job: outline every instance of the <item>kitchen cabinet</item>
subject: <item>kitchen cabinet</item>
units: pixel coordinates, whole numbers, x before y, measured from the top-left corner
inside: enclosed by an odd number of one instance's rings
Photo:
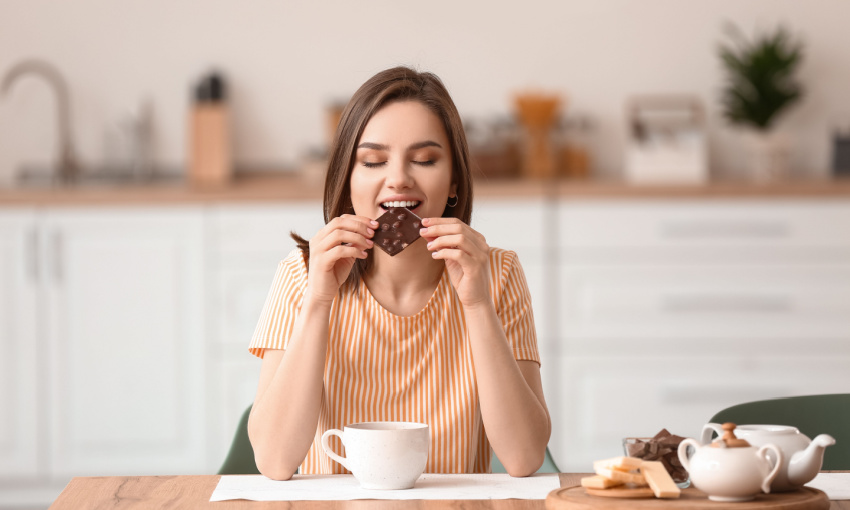
[[[595,459],[621,454],[620,439],[629,436],[651,436],[664,427],[679,435],[697,436],[703,422],[725,407],[746,401],[803,394],[845,392],[850,385],[850,250],[850,202],[841,200],[795,199],[770,200],[719,199],[694,201],[660,200],[593,200],[562,202],[559,207],[558,294],[557,390],[549,393],[553,417],[552,452],[561,468],[571,472],[585,469]]]
[[[0,468],[0,479],[15,483],[35,478],[44,471],[43,457],[45,453],[38,433],[43,422],[43,410],[39,405],[44,388],[40,377],[38,328],[39,276],[35,258],[37,247],[36,212],[30,209],[0,210],[0,375]]]
[[[5,386],[3,420],[3,480],[20,478],[22,483],[0,489],[0,506],[50,501],[72,476],[115,474],[192,474],[206,471],[205,374],[203,210],[196,208],[75,208],[45,208],[33,212],[0,211],[0,251],[2,258],[2,342]]]
[[[746,400],[811,393],[846,392],[850,381],[850,245],[850,198],[818,198],[550,198],[527,196],[476,198],[472,224],[492,245],[518,252],[532,297],[542,363],[541,373],[553,426],[550,449],[562,470],[585,471],[594,459],[620,454],[622,436],[651,435],[664,426],[680,435],[696,435],[702,423],[722,408]],[[0,209],[0,420],[0,507],[50,502],[71,476],[215,473],[225,456],[242,411],[253,401],[261,363],[246,351],[279,262],[296,246],[288,234],[293,230],[308,238],[324,225],[319,199],[239,203],[211,201],[180,205],[5,206]]]
[[[214,470],[223,462],[242,412],[253,402],[256,391],[261,361],[248,353],[248,347],[274,277],[278,264],[296,247],[289,235],[292,230],[308,240],[324,225],[321,202],[317,200],[304,200],[271,205],[219,205],[211,208],[208,222],[209,248],[208,252],[210,292],[207,302],[210,327],[209,333],[211,389],[209,393],[209,450]]]
[[[47,348],[43,359],[48,360],[50,469],[57,476],[96,475],[104,472],[134,474],[195,473],[206,465],[204,409],[205,377],[203,226],[203,212],[197,209],[97,210],[66,209],[48,211],[42,225],[44,244],[48,249],[45,257]]]

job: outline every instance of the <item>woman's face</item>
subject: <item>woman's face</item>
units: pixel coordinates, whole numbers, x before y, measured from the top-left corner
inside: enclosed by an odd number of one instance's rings
[[[389,103],[375,113],[365,127],[356,150],[356,157],[350,180],[351,197],[355,214],[375,219],[383,214],[388,207],[406,206],[421,217],[439,217],[443,214],[448,198],[455,195],[457,185],[452,182],[452,154],[446,132],[438,116],[417,100]]]

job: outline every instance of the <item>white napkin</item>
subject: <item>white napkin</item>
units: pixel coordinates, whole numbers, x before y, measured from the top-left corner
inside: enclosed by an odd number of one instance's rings
[[[422,474],[412,489],[404,490],[367,490],[361,488],[353,475],[295,475],[289,481],[275,481],[260,475],[230,475],[222,476],[209,501],[219,501],[239,499],[258,501],[339,500],[372,499],[395,499],[399,500],[422,499],[455,499],[462,500],[485,499],[545,499],[549,492],[560,487],[558,474],[539,474],[524,478],[515,478],[505,474]]]

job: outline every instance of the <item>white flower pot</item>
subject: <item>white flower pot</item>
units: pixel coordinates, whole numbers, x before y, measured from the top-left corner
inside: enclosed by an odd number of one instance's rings
[[[747,164],[749,176],[756,181],[773,181],[786,179],[789,175],[790,141],[785,134],[777,132],[753,130],[748,130],[744,136],[746,146]]]

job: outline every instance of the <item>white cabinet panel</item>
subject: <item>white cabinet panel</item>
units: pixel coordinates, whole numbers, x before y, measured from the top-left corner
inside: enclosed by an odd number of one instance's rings
[[[240,419],[246,408],[252,404],[257,390],[261,360],[247,353],[247,346],[228,346],[223,348],[221,362],[214,365],[212,376],[211,396],[216,395],[210,406],[212,413],[209,421],[211,438],[215,438],[210,447],[211,457],[214,461],[213,470],[217,470],[226,457]]]
[[[235,257],[255,257],[273,253],[274,260],[281,260],[296,246],[289,234],[293,231],[309,241],[324,225],[321,201],[304,201],[268,206],[222,206],[213,208],[211,216],[212,220],[211,231],[217,251],[225,262]]]
[[[775,397],[846,391],[850,381],[847,369],[850,364],[850,356],[818,356],[736,356],[734,352],[711,356],[708,348],[704,357],[669,357],[654,351],[642,356],[623,357],[616,354],[594,357],[564,357],[560,363],[562,392],[547,397],[556,414],[552,417],[554,429],[551,448],[559,467],[565,471],[587,471],[593,461],[622,454],[622,438],[630,436],[652,436],[664,427],[674,434],[690,437],[698,436],[701,426],[718,411],[738,403]]]
[[[39,434],[42,424],[43,394],[42,377],[46,370],[40,357],[38,329],[38,284],[39,276],[36,213],[31,210],[2,210],[0,214],[0,480],[13,480],[30,479],[44,473],[43,453]]]
[[[680,247],[684,246],[719,247],[753,247],[778,248],[803,246],[845,248],[850,247],[850,205],[846,201],[714,199],[695,202],[605,200],[562,203],[560,211],[560,242],[563,247]]]
[[[199,209],[105,211],[97,210],[51,210],[44,228],[45,245],[49,247],[49,353],[52,363],[50,438],[54,473],[76,475],[109,473],[138,474],[191,473],[205,467],[203,289],[203,215]]]
[[[565,341],[571,345],[588,344],[598,339],[691,342],[719,339],[782,340],[850,340],[850,264],[843,266],[668,266],[664,267],[606,266],[568,266],[562,268],[562,302],[561,329]]]
[[[255,268],[233,269],[222,269],[217,276],[217,299],[213,316],[221,343],[242,346],[244,355],[248,355],[248,347],[261,313],[264,304],[273,281],[277,264],[263,264]]]
[[[554,210],[554,206],[540,200],[520,199],[482,199],[475,202],[473,209],[472,224],[473,228],[484,235],[491,246],[512,250],[525,255],[530,259],[536,257],[543,257],[541,252],[547,240],[553,237],[545,235],[549,226],[544,213],[550,208]]]

